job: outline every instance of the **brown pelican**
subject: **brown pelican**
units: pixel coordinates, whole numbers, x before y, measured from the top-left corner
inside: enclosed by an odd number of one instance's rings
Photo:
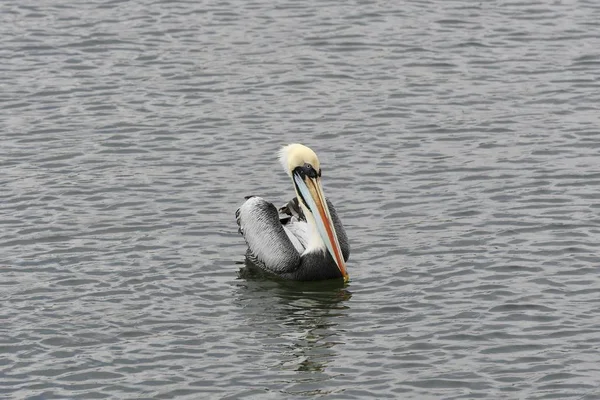
[[[282,148],[279,155],[279,159],[284,169],[292,179],[297,197],[279,210],[286,215],[281,216],[274,205],[259,197],[250,196],[235,213],[240,232],[248,245],[247,258],[253,264],[266,271],[287,279],[296,280],[317,280],[342,278],[347,282],[348,276],[345,263],[349,256],[350,249],[345,231],[331,202],[325,198],[321,184],[321,170],[319,161],[315,153],[309,148],[300,144],[291,144]]]

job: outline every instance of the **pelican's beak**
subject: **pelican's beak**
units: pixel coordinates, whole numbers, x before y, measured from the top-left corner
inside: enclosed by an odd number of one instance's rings
[[[338,239],[323,192],[319,176],[312,178],[307,176],[303,179],[299,174],[293,173],[294,181],[301,195],[314,217],[318,231],[329,252],[333,258],[341,273],[344,279],[344,283],[348,281],[349,277],[346,269],[346,265],[342,254]]]

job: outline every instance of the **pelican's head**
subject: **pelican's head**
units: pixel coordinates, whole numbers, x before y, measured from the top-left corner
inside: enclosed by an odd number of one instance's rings
[[[349,280],[338,239],[325,198],[321,184],[321,169],[317,155],[309,148],[300,144],[290,144],[281,149],[279,159],[286,172],[292,178],[299,202],[307,218],[307,222],[312,223],[316,228],[322,242],[335,261],[345,281]]]

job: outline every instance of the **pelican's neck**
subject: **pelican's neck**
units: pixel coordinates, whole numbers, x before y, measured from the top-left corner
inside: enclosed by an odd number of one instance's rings
[[[300,201],[299,203],[302,209],[308,225],[309,241],[304,253],[307,253],[317,251],[326,251],[326,246],[321,237],[318,231],[314,217],[311,211]]]

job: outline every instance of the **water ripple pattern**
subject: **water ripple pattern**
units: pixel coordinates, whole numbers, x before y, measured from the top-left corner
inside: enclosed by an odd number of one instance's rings
[[[300,399],[311,398],[346,399],[599,399],[600,391],[600,4],[596,1],[345,1],[112,1],[4,0],[0,6],[0,379],[0,397],[11,399]],[[320,153],[325,191],[337,207],[351,239],[350,282],[345,288],[331,282],[298,284],[243,277],[244,245],[233,216],[245,195],[260,195],[280,205],[293,195],[292,185],[275,160],[280,145],[300,141]]]

